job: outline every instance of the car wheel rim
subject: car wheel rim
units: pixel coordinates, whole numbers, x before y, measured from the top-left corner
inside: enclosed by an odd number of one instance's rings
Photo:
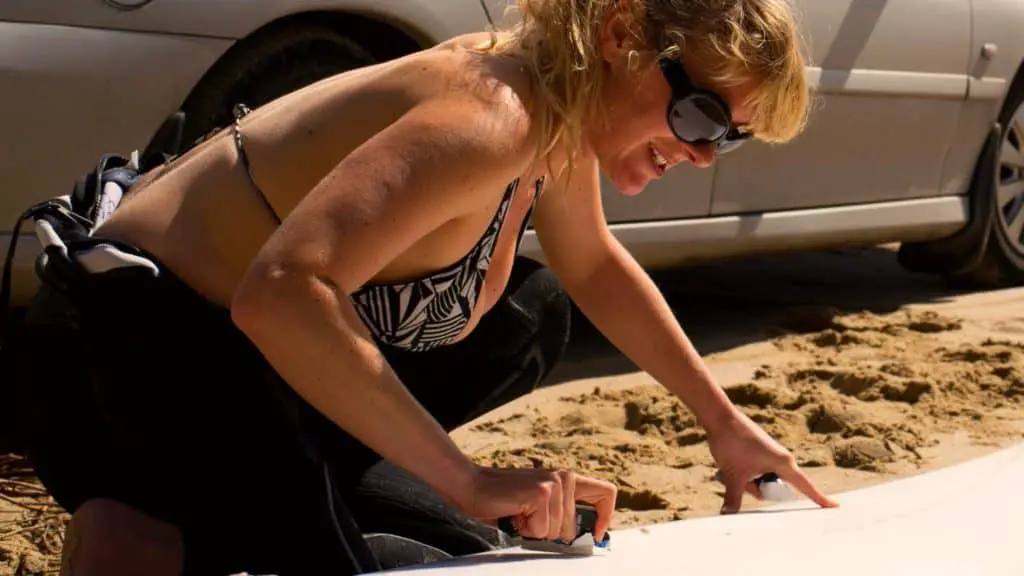
[[[1015,250],[1024,255],[1024,181],[1024,103],[1016,111],[1008,126],[1001,143],[996,199],[1000,221],[1007,238]]]

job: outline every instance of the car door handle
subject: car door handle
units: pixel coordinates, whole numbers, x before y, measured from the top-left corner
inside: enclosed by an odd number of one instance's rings
[[[118,10],[126,11],[137,10],[151,3],[154,0],[104,0],[107,5]]]

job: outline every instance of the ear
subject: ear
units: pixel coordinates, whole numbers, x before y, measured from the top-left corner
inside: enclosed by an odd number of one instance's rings
[[[598,39],[602,59],[606,62],[613,65],[624,61],[628,53],[633,47],[634,39],[630,31],[632,20],[632,16],[630,12],[629,0],[613,0],[601,22]]]

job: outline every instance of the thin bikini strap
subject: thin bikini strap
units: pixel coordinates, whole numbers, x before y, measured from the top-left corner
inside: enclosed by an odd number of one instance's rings
[[[535,194],[527,213],[524,218],[519,230],[518,236],[516,242],[516,253],[518,253],[521,245],[522,239],[525,233],[527,226],[531,224],[532,217],[538,201],[544,190],[545,179],[542,175],[535,183]]]
[[[266,195],[257,183],[253,174],[250,162],[244,147],[244,137],[240,128],[240,120],[252,112],[250,108],[244,104],[236,104],[233,110],[233,114],[235,119],[232,128],[233,138],[236,150],[245,169],[249,180],[251,184],[260,197],[265,206],[278,225],[281,225],[281,220],[270,203]]]

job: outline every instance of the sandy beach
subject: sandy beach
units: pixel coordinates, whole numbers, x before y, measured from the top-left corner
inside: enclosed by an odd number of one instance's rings
[[[791,451],[823,491],[835,493],[960,462],[1024,439],[1024,290],[956,294],[930,278],[907,275],[892,263],[889,249],[870,249],[767,259],[763,261],[687,270],[670,279],[666,290],[697,345],[731,399]],[[616,526],[629,526],[719,513],[724,487],[712,479],[716,470],[701,429],[685,406],[656,382],[610,350],[595,333],[590,335],[591,356],[568,362],[562,381],[483,417],[453,434],[462,448],[483,464],[567,467],[615,482],[620,488]],[[613,374],[576,376],[573,369],[603,363]],[[743,509],[758,507],[759,502],[747,497]]]
[[[810,314],[821,328],[808,333],[784,335],[711,358],[721,383],[734,403],[796,455],[799,462],[825,491],[836,492],[961,461],[1022,438],[1024,415],[1024,343],[977,327],[959,316],[931,311],[907,310],[881,316],[869,314],[835,314],[824,307],[789,312],[793,318]],[[716,471],[702,430],[682,403],[644,374],[574,381],[540,391],[455,432],[460,445],[482,464],[566,467],[613,481],[620,487],[617,526],[664,521],[716,513],[721,505],[722,487],[711,478]],[[745,508],[758,504],[748,497]]]

